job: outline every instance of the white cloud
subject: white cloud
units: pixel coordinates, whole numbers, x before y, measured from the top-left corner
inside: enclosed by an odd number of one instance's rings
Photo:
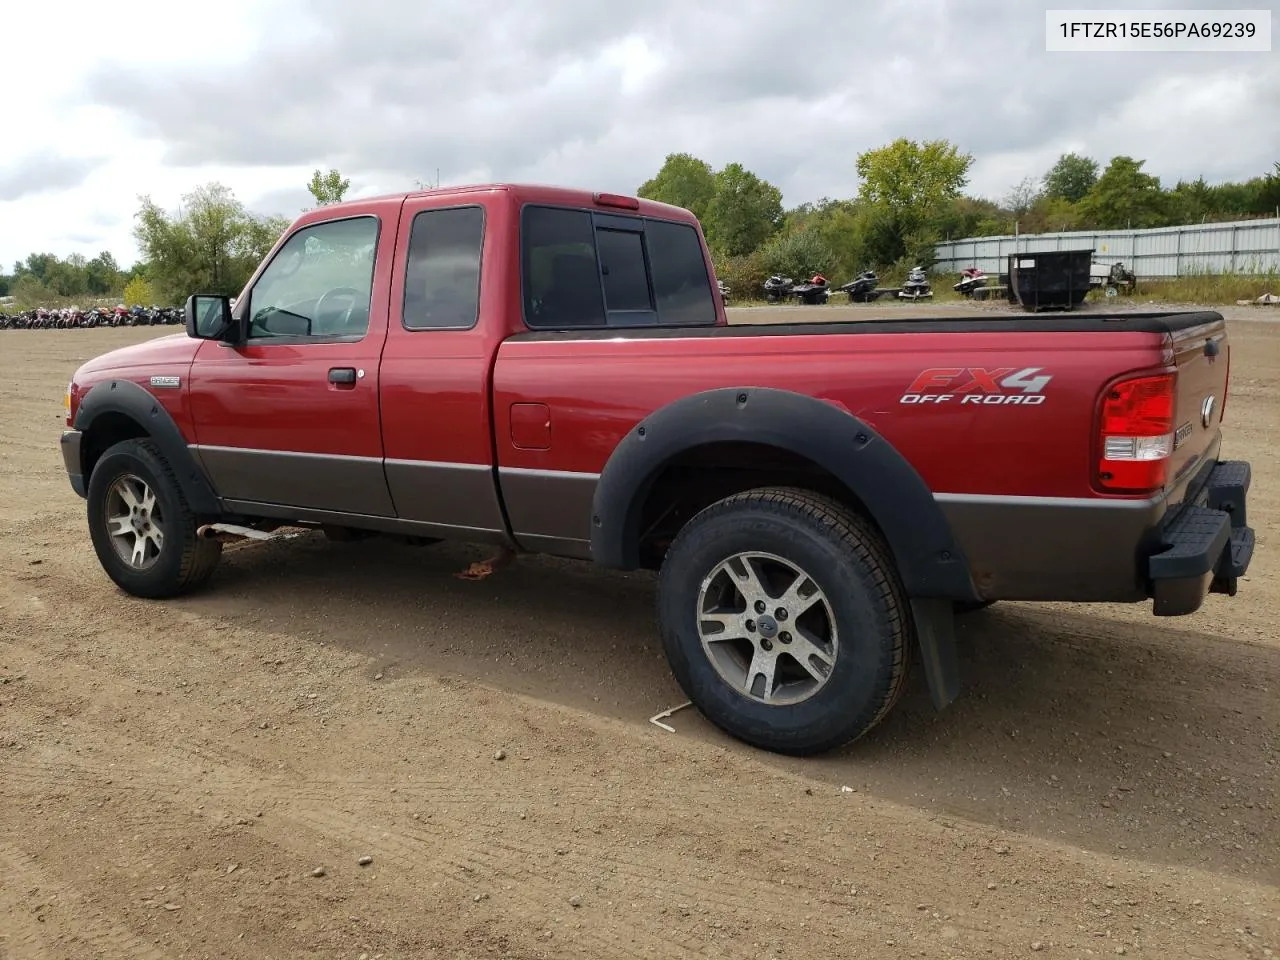
[[[219,179],[255,210],[293,215],[307,200],[303,188],[312,168],[338,166],[353,182],[352,195],[404,189],[441,171],[444,182],[524,179],[630,192],[654,172],[667,152],[689,151],[718,166],[736,159],[782,187],[787,204],[856,192],[856,153],[899,137],[947,137],[976,156],[970,191],[995,198],[1071,149],[1105,160],[1121,152],[1145,159],[1148,171],[1171,183],[1180,177],[1245,178],[1271,169],[1280,114],[1280,62],[1271,54],[1049,54],[1044,51],[1044,8],[1018,0],[897,0],[872,6],[820,0],[793,9],[767,0],[655,0],[633,7],[576,0],[361,0],[229,0],[200,12],[159,0],[127,0],[106,6],[82,2],[22,4],[5,13],[6,145],[0,157],[0,265],[37,251],[93,254],[106,248],[125,264],[137,256],[131,230],[141,193],[172,209],[197,184]],[[1205,0],[1165,2],[1132,5],[1205,7]]]

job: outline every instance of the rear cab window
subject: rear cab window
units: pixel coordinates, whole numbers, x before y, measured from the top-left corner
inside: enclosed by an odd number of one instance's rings
[[[417,212],[413,219],[405,269],[405,286],[402,307],[402,327],[411,331],[473,328],[478,321],[482,253],[485,223],[483,206],[467,205],[456,207],[433,208]]]
[[[523,209],[521,226],[522,276],[525,324],[534,329],[715,325],[717,317],[710,278],[698,234],[691,224],[637,216],[598,213],[590,210],[529,204]]]

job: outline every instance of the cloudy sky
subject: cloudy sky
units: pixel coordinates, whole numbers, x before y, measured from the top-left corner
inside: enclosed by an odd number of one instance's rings
[[[496,180],[536,181],[630,192],[656,170],[668,152],[689,151],[718,166],[737,160],[781,187],[787,204],[856,194],[855,156],[899,136],[951,139],[976,156],[969,191],[999,199],[1024,176],[1041,174],[1061,152],[1137,155],[1166,183],[1202,174],[1210,180],[1240,179],[1268,171],[1280,154],[1280,57],[1275,53],[1045,53],[1045,8],[1068,6],[1015,0],[796,0],[647,0],[643,5],[577,0],[236,0],[186,5],[163,0],[118,0],[114,3],[20,0],[0,14],[6,101],[0,121],[0,266],[36,251],[92,254],[107,248],[125,265],[137,256],[130,229],[140,193],[171,209],[197,183],[221,180],[254,210],[295,216],[309,201],[304,185],[314,168],[336,166],[352,180],[351,196],[401,190],[439,175],[443,184]],[[1130,0],[1128,8],[1272,8],[1276,0],[1229,3]]]

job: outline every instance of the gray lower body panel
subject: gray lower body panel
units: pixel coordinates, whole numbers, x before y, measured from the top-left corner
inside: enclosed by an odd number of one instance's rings
[[[280,504],[315,510],[337,510],[371,516],[394,517],[395,511],[384,474],[383,460],[374,458],[192,445],[218,494],[224,500]]]
[[[404,520],[495,532],[506,530],[493,477],[493,469],[490,465],[398,460],[387,459],[385,463],[385,475],[396,515]]]
[[[1159,526],[1166,510],[1165,500],[1116,501],[1112,500],[940,494],[936,496],[967,559],[977,591],[984,599],[1098,602],[1138,602],[1148,597],[1144,559],[1158,546]]]
[[[500,467],[499,474],[503,498],[514,536],[524,549],[583,559],[592,559],[590,546],[592,501],[600,477],[596,474]]]

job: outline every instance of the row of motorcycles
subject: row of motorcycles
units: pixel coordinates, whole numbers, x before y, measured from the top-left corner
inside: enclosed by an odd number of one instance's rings
[[[806,305],[826,304],[833,293],[843,293],[847,295],[849,302],[870,302],[885,296],[894,296],[906,300],[918,300],[932,297],[931,285],[923,268],[917,266],[910,270],[903,285],[898,288],[880,288],[878,275],[872,270],[864,271],[852,280],[838,287],[833,287],[824,275],[816,274],[808,280],[797,283],[791,278],[779,275],[770,276],[763,285],[766,300],[771,303],[780,303],[793,298]]]
[[[152,306],[152,307],[118,305],[114,308],[98,307],[82,310],[76,307],[57,309],[40,308],[11,315],[0,313],[0,330],[13,329],[75,329],[82,328],[175,325],[184,323],[184,313],[181,308]]]

